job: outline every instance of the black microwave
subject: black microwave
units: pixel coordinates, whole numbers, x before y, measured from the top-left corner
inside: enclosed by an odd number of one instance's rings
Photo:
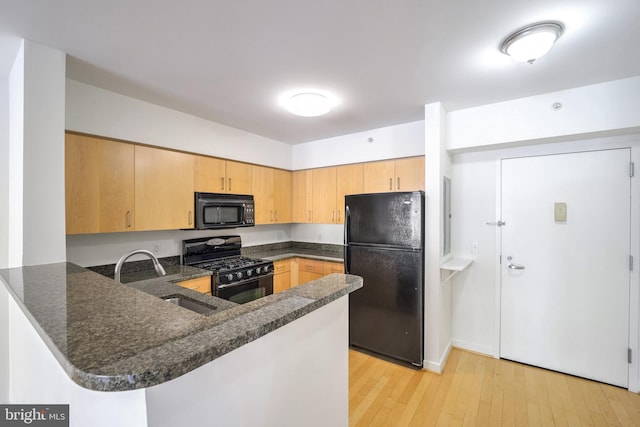
[[[254,226],[254,215],[255,215],[253,195],[242,195],[213,193],[195,192],[195,228],[200,230],[207,229],[216,229]]]

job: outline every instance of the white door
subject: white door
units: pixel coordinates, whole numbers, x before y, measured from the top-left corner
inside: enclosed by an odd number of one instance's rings
[[[607,150],[509,159],[502,160],[502,228],[500,357],[624,387],[628,386],[629,304],[630,274],[629,267],[630,245],[630,149]]]

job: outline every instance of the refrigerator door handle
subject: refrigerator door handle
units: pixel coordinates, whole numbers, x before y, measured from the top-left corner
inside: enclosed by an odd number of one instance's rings
[[[349,269],[348,246],[348,240],[349,232],[348,234],[350,219],[350,210],[348,205],[345,206],[344,223],[344,248],[343,252],[344,262],[345,274],[349,274]]]

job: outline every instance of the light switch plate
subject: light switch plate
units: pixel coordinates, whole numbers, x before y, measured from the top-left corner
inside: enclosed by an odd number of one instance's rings
[[[567,220],[567,203],[565,202],[556,202],[554,205],[554,221],[557,222],[566,222]]]

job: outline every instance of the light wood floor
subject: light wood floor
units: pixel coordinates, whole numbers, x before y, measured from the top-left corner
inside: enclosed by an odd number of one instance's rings
[[[442,375],[410,369],[351,350],[349,358],[349,426],[430,426],[434,425],[505,426],[640,426],[640,396],[623,389],[542,369],[453,349]]]

